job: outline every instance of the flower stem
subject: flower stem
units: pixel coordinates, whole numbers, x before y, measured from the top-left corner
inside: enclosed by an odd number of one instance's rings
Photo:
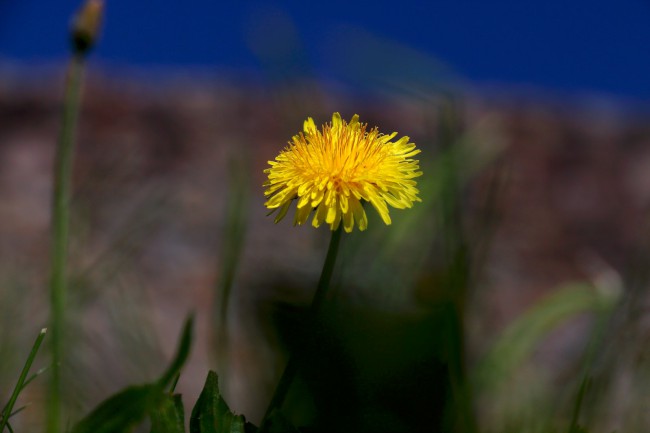
[[[342,230],[342,225],[337,230],[333,231],[331,237],[326,257],[315,294],[310,307],[308,318],[313,318],[318,315],[326,298],[338,251]],[[259,433],[265,433],[269,426],[269,420],[274,410],[279,409],[282,405],[290,388],[292,382],[297,372],[297,366],[295,356],[291,356],[280,379],[260,425]]]
[[[71,59],[67,73],[64,105],[63,112],[62,127],[56,150],[56,157],[54,171],[54,185],[51,224],[52,228],[51,251],[50,297],[51,305],[51,328],[52,372],[48,403],[47,432],[52,433],[59,432],[61,427],[61,365],[64,351],[63,347],[65,320],[66,290],[67,282],[66,270],[68,243],[70,189],[74,141],[74,135],[78,117],[83,67],[83,55],[74,55]]]
[[[26,379],[30,369],[46,333],[46,329],[42,329],[37,337],[25,363],[21,373],[8,403],[4,408],[0,418],[0,433],[2,433],[7,425],[10,417],[13,415],[12,411],[19,394],[26,384]]]

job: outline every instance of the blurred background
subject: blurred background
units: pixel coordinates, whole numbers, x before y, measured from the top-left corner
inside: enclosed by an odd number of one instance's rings
[[[107,0],[101,39],[88,61],[74,167],[65,397],[71,422],[124,386],[156,378],[172,355],[184,317],[192,310],[197,314],[197,339],[178,386],[189,409],[197,398],[209,368],[219,371],[222,390],[231,408],[258,424],[289,354],[300,354],[301,372],[285,408],[294,424],[330,432],[341,419],[354,431],[567,431],[576,419],[591,432],[636,432],[650,427],[648,384],[648,214],[650,202],[650,1],[609,2],[375,2],[371,4],[282,2],[133,2]],[[68,28],[79,1],[0,0],[0,402],[7,399],[32,341],[48,319],[49,221],[53,156],[60,123],[64,76],[69,56]],[[344,235],[331,301],[316,333],[302,325],[327,249],[328,230],[292,226],[290,218],[275,226],[263,205],[263,170],[311,115],[318,125],[330,120],[333,111],[409,137],[421,148],[421,202],[409,211],[391,210],[394,225],[387,227],[372,213],[368,232]],[[33,404],[13,423],[23,431],[40,431],[47,380],[39,378],[20,399]],[[39,356],[40,367],[48,364],[46,351]]]

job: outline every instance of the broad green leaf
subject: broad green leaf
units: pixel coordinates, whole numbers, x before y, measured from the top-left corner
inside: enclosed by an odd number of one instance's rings
[[[157,409],[151,415],[151,433],[185,433],[184,424],[184,408],[180,394],[171,395],[167,394]]]
[[[247,425],[243,416],[233,414],[220,394],[218,387],[218,379],[217,374],[213,371],[209,371],[204,387],[194,408],[193,408],[190,420],[190,433],[244,433]]]
[[[116,433],[129,432],[135,426],[142,422],[147,415],[159,407],[165,396],[161,386],[148,384],[149,385],[134,386],[127,388],[106,400],[76,425],[71,433]]]

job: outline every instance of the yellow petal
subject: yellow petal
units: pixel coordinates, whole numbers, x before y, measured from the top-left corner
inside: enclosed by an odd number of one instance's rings
[[[312,199],[311,206],[314,207],[314,208],[320,204],[324,197],[324,191],[320,189],[314,188],[311,193],[311,201]]]
[[[348,212],[349,208],[348,201],[350,200],[345,195],[341,195],[340,194],[339,199],[341,210],[344,214]]]
[[[349,125],[349,127],[354,129],[357,130],[360,128],[359,120],[359,116],[358,114],[354,114],[348,125]]]
[[[371,185],[366,185],[366,191],[369,196],[370,202],[380,215],[382,219],[386,225],[390,225],[391,221],[386,203],[383,198],[381,198],[376,189]]]
[[[287,213],[291,203],[291,201],[286,201],[282,206],[279,211],[278,215],[274,218],[274,223],[278,224],[277,223],[282,220]]]
[[[295,188],[291,189],[288,189],[284,191],[278,193],[272,197],[265,203],[266,207],[270,209],[279,207],[281,205],[286,201],[292,199],[295,194]]]
[[[340,212],[340,210],[336,202],[336,200],[334,200],[334,201],[329,207],[328,205],[328,210],[326,220],[327,223],[330,224],[335,220],[337,216]]]
[[[310,196],[311,195],[307,194],[299,198],[297,205],[297,208],[301,208],[309,204],[310,202]]]
[[[334,220],[330,225],[331,230],[333,231],[337,230],[340,224],[341,220],[341,215],[338,211]]]
[[[387,193],[382,196],[388,204],[389,205],[398,209],[404,209],[408,207],[409,207],[408,203],[405,204],[401,199],[395,198],[392,194],[388,193]]]
[[[354,225],[354,221],[353,212],[350,210],[346,211],[348,212],[343,212],[342,216],[343,218],[343,225],[345,232],[349,233],[352,232]]]
[[[302,183],[298,189],[297,194],[302,197],[312,185],[313,183],[312,181],[309,181]]]
[[[327,214],[327,208],[322,202],[321,205],[317,208],[314,216],[312,222],[312,226],[317,228],[321,225],[320,224],[324,222]]]
[[[340,115],[338,112],[334,112],[332,118],[332,128],[336,130],[340,129],[342,125],[342,120]]]
[[[367,227],[368,222],[366,213],[361,204],[357,199],[350,199],[350,207],[358,226],[360,231],[364,231]]]
[[[313,118],[309,117],[304,121],[303,128],[305,133],[308,134],[313,134],[317,132],[317,129],[315,124]]]
[[[312,210],[312,208],[308,206],[305,206],[301,208],[297,208],[296,211],[294,218],[294,225],[300,225],[304,224]]]

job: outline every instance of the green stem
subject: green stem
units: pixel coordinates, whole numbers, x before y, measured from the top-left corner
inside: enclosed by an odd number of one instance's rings
[[[338,251],[342,229],[340,225],[337,230],[333,231],[331,237],[325,261],[318,284],[317,289],[311,304],[308,317],[313,318],[318,315],[326,298],[330,283]],[[285,398],[288,393],[291,384],[297,372],[297,364],[294,356],[291,356],[280,379],[260,425],[259,433],[265,433],[269,426],[269,419],[274,410],[281,408]]]
[[[7,425],[16,401],[20,392],[24,387],[27,376],[46,333],[46,329],[42,329],[36,339],[21,373],[8,403],[5,407],[1,417],[0,418],[0,433],[2,433]]]
[[[61,420],[61,367],[63,355],[63,345],[65,321],[66,289],[66,270],[68,242],[70,190],[75,131],[78,117],[83,67],[83,56],[77,53],[71,59],[67,73],[64,105],[63,112],[62,127],[56,151],[56,157],[54,171],[54,186],[51,223],[52,228],[51,251],[50,297],[51,305],[51,328],[52,372],[48,403],[47,432],[52,433],[60,432]]]

